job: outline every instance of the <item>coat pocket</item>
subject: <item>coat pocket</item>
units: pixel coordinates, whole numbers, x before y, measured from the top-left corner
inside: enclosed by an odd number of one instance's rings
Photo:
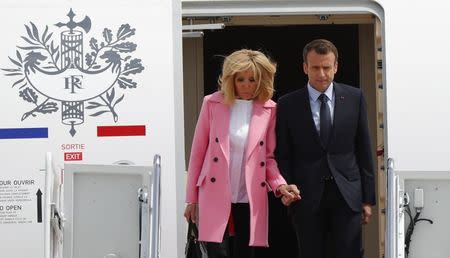
[[[198,179],[197,182],[196,186],[200,187],[203,183],[206,177],[206,173],[202,173]]]

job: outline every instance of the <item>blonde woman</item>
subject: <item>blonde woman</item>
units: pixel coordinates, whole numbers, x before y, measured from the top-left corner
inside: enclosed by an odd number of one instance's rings
[[[184,215],[188,221],[197,222],[199,229],[199,240],[206,242],[209,258],[222,257],[247,258],[255,257],[254,247],[268,247],[268,201],[267,192],[272,189],[278,197],[283,195],[285,199],[296,200],[301,199],[296,185],[288,185],[280,174],[273,154],[275,146],[275,123],[276,105],[271,99],[274,89],[274,75],[277,67],[262,52],[242,49],[231,54],[225,58],[219,82],[220,90],[204,98],[194,135],[188,171],[186,198],[187,204]],[[234,235],[233,239],[228,237]]]

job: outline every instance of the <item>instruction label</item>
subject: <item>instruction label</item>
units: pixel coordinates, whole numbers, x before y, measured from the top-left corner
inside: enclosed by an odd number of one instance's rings
[[[0,224],[21,224],[42,223],[42,192],[38,187],[34,179],[8,179],[6,180],[0,180]]]

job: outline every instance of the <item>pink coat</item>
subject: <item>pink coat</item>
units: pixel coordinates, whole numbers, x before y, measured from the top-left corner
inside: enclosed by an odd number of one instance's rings
[[[229,135],[230,107],[223,103],[224,99],[222,93],[218,92],[205,97],[203,103],[195,131],[189,164],[186,197],[186,203],[198,203],[199,209],[199,241],[221,242],[229,218],[231,207],[231,199],[229,169],[229,160],[230,156]],[[267,194],[269,187],[274,190],[286,182],[280,174],[273,154],[275,146],[275,123],[276,103],[270,100],[264,103],[253,102],[253,107],[247,142],[245,172],[246,186],[250,207],[250,246],[268,246],[268,201]]]

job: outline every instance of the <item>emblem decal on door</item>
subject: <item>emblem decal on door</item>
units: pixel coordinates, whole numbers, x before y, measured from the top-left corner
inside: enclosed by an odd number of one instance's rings
[[[120,119],[115,106],[124,100],[125,94],[117,94],[116,87],[126,90],[136,88],[138,83],[130,77],[142,72],[144,68],[140,59],[133,57],[132,53],[136,50],[137,45],[127,39],[135,35],[135,29],[128,24],[123,24],[115,31],[105,27],[100,39],[93,37],[87,40],[89,49],[84,46],[85,40],[84,36],[91,30],[91,20],[87,15],[80,22],[74,21],[75,15],[71,8],[68,14],[69,21],[65,23],[61,22],[51,26],[45,26],[42,33],[33,22],[25,26],[26,32],[21,38],[24,43],[17,46],[15,57],[8,57],[13,67],[2,68],[6,76],[17,77],[12,83],[12,87],[18,89],[20,97],[33,107],[22,115],[21,121],[35,117],[60,111],[62,124],[68,125],[70,135],[75,136],[76,132],[75,126],[82,125],[85,120],[85,113],[92,117],[104,115],[110,115],[114,123]],[[51,32],[52,28],[61,33],[58,37]],[[60,46],[56,44],[60,37]]]

